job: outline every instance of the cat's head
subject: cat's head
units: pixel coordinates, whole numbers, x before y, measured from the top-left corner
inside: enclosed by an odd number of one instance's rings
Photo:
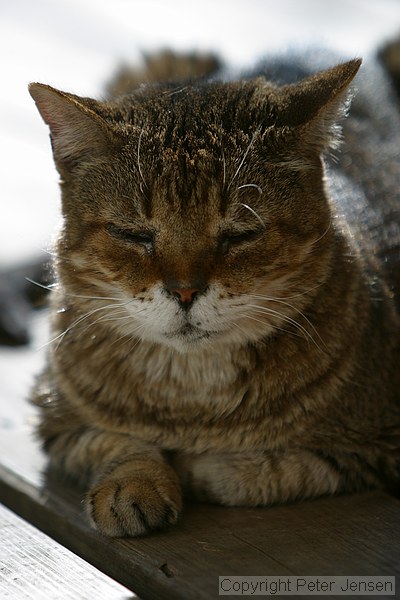
[[[231,83],[208,83],[173,86],[143,86],[135,93],[110,102],[99,102],[58,91],[43,84],[31,84],[30,92],[50,129],[55,162],[62,179],[64,227],[59,244],[60,278],[70,293],[115,299],[120,311],[109,323],[147,340],[162,343],[181,351],[195,350],[215,341],[246,343],[284,329],[304,336],[298,317],[316,288],[323,284],[332,247],[330,207],[324,192],[322,152],[337,142],[337,121],[346,106],[347,88],[360,66],[360,61],[350,61],[291,86],[276,87],[261,79]]]

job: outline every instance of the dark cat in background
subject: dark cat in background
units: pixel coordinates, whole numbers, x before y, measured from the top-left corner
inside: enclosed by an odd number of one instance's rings
[[[113,83],[115,97],[103,102],[66,93],[38,83],[29,89],[50,131],[55,162],[61,177],[63,226],[57,245],[57,286],[52,296],[52,337],[47,366],[36,387],[33,400],[41,409],[40,434],[52,466],[81,482],[87,488],[86,509],[92,524],[108,536],[139,535],[177,521],[183,496],[230,505],[258,506],[368,488],[394,488],[399,481],[400,435],[399,313],[396,307],[399,280],[399,164],[393,160],[393,120],[370,119],[371,109],[362,98],[346,124],[346,141],[339,163],[326,166],[324,155],[338,144],[340,123],[348,107],[349,87],[361,64],[357,59],[322,71],[294,84],[277,86],[260,77],[226,82],[202,77],[216,65],[195,57],[188,59],[163,54],[150,62],[148,71]],[[125,93],[134,78],[137,86]]]

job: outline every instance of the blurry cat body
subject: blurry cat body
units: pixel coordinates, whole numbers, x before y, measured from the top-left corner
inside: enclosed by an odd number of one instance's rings
[[[386,268],[393,244],[378,257],[369,235],[360,235],[339,216],[327,190],[323,154],[337,143],[338,125],[347,104],[348,88],[361,63],[353,60],[291,85],[275,86],[262,77],[234,82],[204,80],[141,85],[131,93],[102,102],[61,92],[43,84],[31,84],[30,92],[50,129],[55,162],[60,174],[64,223],[57,247],[57,287],[51,298],[54,341],[50,348],[47,368],[37,384],[33,399],[41,408],[40,434],[53,466],[80,481],[87,487],[86,510],[93,525],[107,535],[139,535],[177,521],[184,495],[228,505],[258,506],[371,487],[392,488],[399,481],[400,435],[399,315],[396,309],[397,272]]]

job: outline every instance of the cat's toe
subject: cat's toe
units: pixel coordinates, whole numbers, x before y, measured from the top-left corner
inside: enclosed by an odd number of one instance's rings
[[[86,510],[93,527],[105,535],[113,537],[130,536],[139,536],[175,523],[178,518],[182,504],[181,492],[173,481],[169,482],[164,481],[160,482],[142,478],[127,478],[123,479],[114,479],[103,481],[90,490],[86,498]]]

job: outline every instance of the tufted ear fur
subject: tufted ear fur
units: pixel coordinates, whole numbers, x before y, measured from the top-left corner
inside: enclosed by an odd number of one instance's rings
[[[340,119],[346,115],[350,101],[349,86],[360,67],[362,61],[358,58],[316,74],[296,84],[286,85],[276,89],[274,99],[276,114],[276,126],[282,128],[290,134],[297,134],[301,140],[301,144],[307,151],[311,150],[320,153],[329,147],[334,149],[340,140]]]
[[[55,163],[60,173],[66,175],[77,164],[86,158],[90,158],[107,154],[113,142],[113,135],[105,120],[93,109],[97,103],[93,100],[81,98],[58,90],[47,85],[36,83],[32,83],[28,88],[43,119],[50,128],[52,145]]]

